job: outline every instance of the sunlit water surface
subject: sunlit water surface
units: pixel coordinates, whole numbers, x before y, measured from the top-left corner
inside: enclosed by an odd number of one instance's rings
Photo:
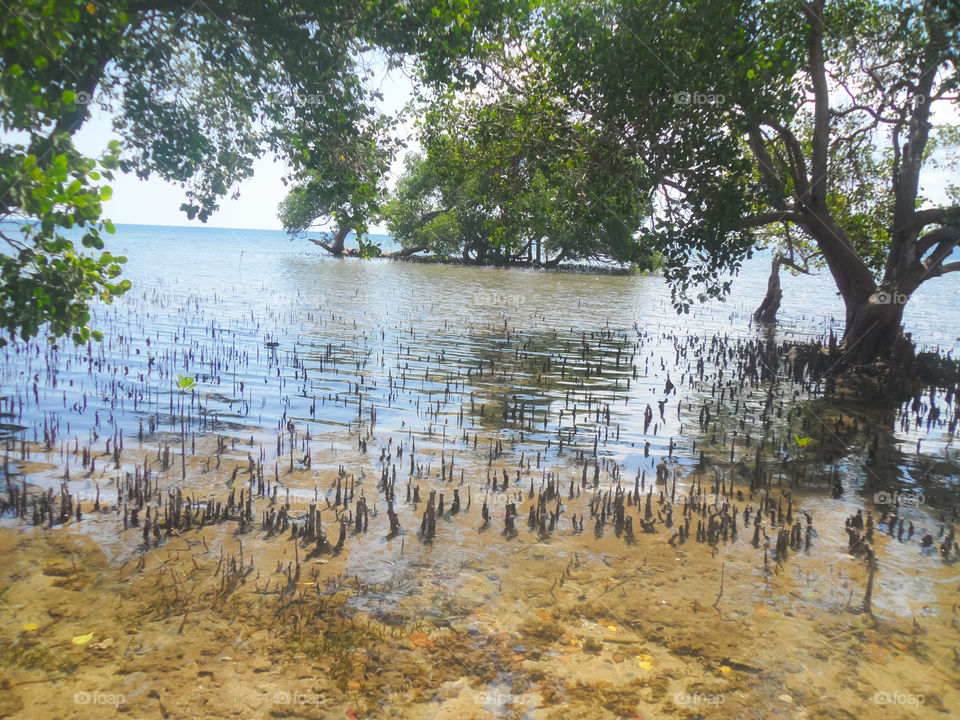
[[[824,339],[843,313],[829,276],[783,278],[784,301],[775,335],[750,321],[767,283],[768,258],[751,258],[735,277],[732,297],[678,315],[659,276],[604,275],[330,259],[308,242],[269,232],[122,226],[108,250],[128,255],[129,294],[94,314],[107,339],[87,347],[13,344],[4,350],[2,405],[9,481],[79,497],[87,517],[49,530],[97,547],[111,567],[142,560],[143,569],[188,560],[174,548],[198,546],[190,531],[143,543],[137,529],[123,529],[117,512],[118,484],[148,465],[158,486],[204,500],[251,486],[253,463],[299,522],[314,502],[326,512],[342,481],[364,496],[373,513],[367,531],[354,535],[352,503],[342,516],[352,524],[345,548],[314,571],[332,594],[356,578],[348,608],[394,629],[389,639],[366,638],[362,659],[339,674],[324,664],[333,651],[287,647],[293,667],[312,662],[313,686],[274,658],[268,669],[235,671],[251,714],[359,712],[373,716],[636,717],[859,717],[879,709],[890,717],[938,716],[959,706],[956,592],[960,578],[937,550],[955,520],[958,454],[949,425],[957,398],[924,391],[917,405],[821,401],[819,387],[773,380],[751,353],[759,342]],[[26,717],[36,702],[53,714],[84,709],[65,700],[73,690],[120,694],[138,714],[235,713],[208,701],[220,671],[151,667],[150,652],[169,645],[150,641],[107,661],[110,645],[46,696],[32,684],[19,685],[9,706]],[[681,538],[658,517],[650,534],[639,531],[643,503],[652,486],[654,510],[683,513],[683,499],[698,482],[709,497],[725,492],[739,511],[769,496],[813,517],[812,546],[780,558],[773,551],[779,528],[771,521],[754,548],[752,526],[718,544]],[[109,602],[110,591],[78,582],[65,599],[47,587],[57,572],[29,573],[54,555],[29,520],[7,512],[2,525],[38,546],[22,545],[7,572],[8,637],[39,611],[34,598],[47,596],[113,637],[133,632]],[[904,324],[922,346],[956,353],[960,281],[946,277],[924,285],[908,305]],[[877,493],[907,492],[899,517],[916,528],[910,539],[877,529],[878,566],[870,616],[859,611],[868,577],[864,558],[849,551],[844,521],[859,509],[881,516]],[[233,554],[244,541],[261,574],[306,558],[258,527],[269,491],[244,535],[206,533],[200,540]],[[626,492],[642,487],[633,541],[595,523],[590,502],[619,486]],[[440,520],[432,543],[417,533],[430,489],[445,493],[448,509],[454,487],[470,506]],[[531,504],[552,479],[564,509],[547,534],[527,524]],[[444,668],[443,677],[413,677],[407,669],[419,656],[387,662],[375,646],[395,641]],[[186,647],[193,665],[216,661],[229,630]],[[388,539],[383,474],[394,484],[402,532]],[[440,649],[450,634],[473,639],[457,664]],[[749,492],[760,441],[768,489]],[[7,662],[30,684],[39,671],[10,650]],[[273,641],[262,637],[226,654],[262,655]],[[509,503],[518,507],[517,535],[502,533]],[[115,581],[135,602],[139,595],[127,568]],[[336,541],[338,510],[330,509],[326,534]],[[62,630],[66,655],[86,652]],[[269,673],[269,684],[243,680],[244,672]],[[219,611],[208,619],[212,629],[233,623]],[[408,485],[420,488],[421,503],[407,502]],[[491,520],[484,529],[479,507],[486,498]],[[83,448],[93,448],[94,467],[83,461]],[[128,665],[121,683],[110,664]],[[744,356],[760,375],[743,375]],[[197,380],[182,393],[177,378]],[[102,512],[87,509],[99,495]],[[290,692],[314,698],[298,704]]]

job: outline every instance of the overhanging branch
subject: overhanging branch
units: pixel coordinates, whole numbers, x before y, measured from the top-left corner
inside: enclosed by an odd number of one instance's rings
[[[943,264],[931,270],[925,274],[925,279],[928,279],[941,276],[951,272],[960,272],[960,262],[953,262],[951,263]]]
[[[955,242],[960,235],[960,225],[947,226],[940,227],[927,233],[916,240],[917,248],[917,257],[921,257],[932,247],[945,243]]]
[[[954,206],[952,207],[928,208],[929,209],[917,210],[914,214],[914,219],[910,229],[917,231],[921,230],[925,226],[934,224],[941,225],[951,225],[960,223],[960,206]]]

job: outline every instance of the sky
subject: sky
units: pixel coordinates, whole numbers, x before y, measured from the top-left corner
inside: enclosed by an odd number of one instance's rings
[[[180,186],[155,177],[142,181],[132,174],[117,173],[110,183],[113,193],[112,199],[104,205],[104,216],[117,224],[132,224],[282,230],[276,209],[289,190],[282,182],[286,167],[284,161],[266,155],[254,163],[254,175],[238,185],[240,196],[234,201],[229,195],[221,200],[219,210],[204,223],[198,220],[191,221],[179,208],[186,198]],[[375,78],[369,86],[380,91],[384,99],[378,104],[381,111],[391,113],[399,111],[411,97],[413,88],[410,78],[401,70],[387,71],[384,64],[374,60],[370,68]],[[99,156],[115,136],[112,130],[112,115],[92,102],[92,116],[74,137],[78,149],[90,156]],[[418,144],[414,142],[395,159],[391,174],[394,178],[402,168],[403,153],[417,150]],[[382,225],[371,225],[371,232],[385,232]],[[400,129],[409,133],[411,126]]]

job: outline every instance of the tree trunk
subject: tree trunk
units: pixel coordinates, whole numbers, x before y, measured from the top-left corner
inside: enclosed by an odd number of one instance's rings
[[[344,254],[345,244],[344,246],[345,239],[349,233],[351,228],[348,226],[343,226],[339,228],[332,245],[330,246],[329,251],[334,256],[339,257]]]
[[[557,266],[564,257],[566,249],[564,248],[552,259],[546,261],[542,264],[544,268],[553,268]]]
[[[380,257],[387,259],[402,259],[423,251],[428,249],[426,245],[420,245],[416,246],[409,246],[393,252],[382,253]]]
[[[913,352],[909,342],[901,333],[901,323],[907,295],[878,291],[860,303],[847,303],[846,314],[846,326],[841,346],[844,364],[860,364],[871,363],[881,359],[898,363],[908,361]]]
[[[322,240],[313,238],[307,238],[307,239],[325,250],[335,257],[341,257],[345,255],[358,255],[357,249],[346,250],[344,243],[346,237],[352,229],[348,226],[340,228],[334,238],[333,245]]]
[[[776,323],[776,317],[782,298],[782,293],[779,274],[781,260],[779,255],[774,255],[771,266],[771,271],[766,294],[762,302],[754,314],[754,320],[761,323]]]

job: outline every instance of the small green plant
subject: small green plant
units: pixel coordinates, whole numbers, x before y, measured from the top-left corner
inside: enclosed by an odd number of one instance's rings
[[[196,386],[196,377],[188,377],[178,374],[174,381],[175,385],[179,388],[181,395],[179,401],[180,420],[181,430],[181,463],[182,479],[186,480],[186,424],[184,394]]]
[[[371,241],[366,241],[363,237],[358,237],[357,239],[359,250],[359,256],[364,259],[369,258],[375,258],[381,255],[382,250],[379,244]]]
[[[794,452],[790,454],[799,462],[804,462],[807,458],[808,447],[813,439],[807,436],[803,437],[794,434]]]

